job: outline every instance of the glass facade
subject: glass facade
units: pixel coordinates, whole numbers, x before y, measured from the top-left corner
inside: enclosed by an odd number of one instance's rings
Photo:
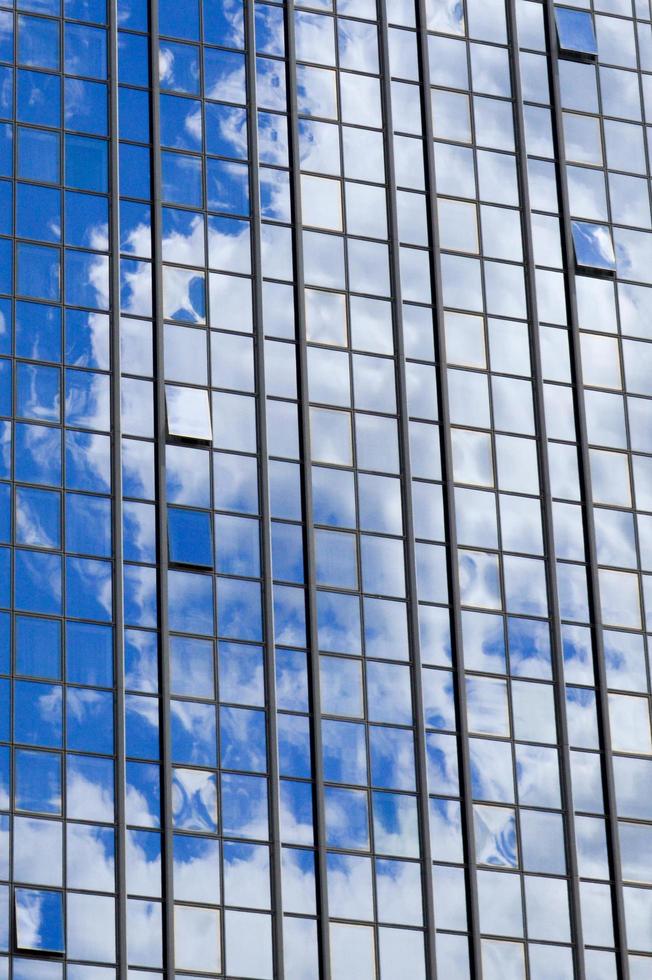
[[[0,980],[98,980],[217,977],[275,980],[646,980],[652,979],[652,731],[651,726],[652,538],[652,8],[642,0],[0,0]]]

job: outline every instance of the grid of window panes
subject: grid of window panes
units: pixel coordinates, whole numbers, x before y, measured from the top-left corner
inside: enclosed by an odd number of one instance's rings
[[[652,739],[647,629],[652,632],[652,9],[643,0],[0,0],[0,978],[62,980],[209,976],[256,980],[431,980],[649,980],[652,971]]]

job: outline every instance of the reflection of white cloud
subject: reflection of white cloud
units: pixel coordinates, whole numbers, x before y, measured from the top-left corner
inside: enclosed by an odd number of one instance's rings
[[[114,822],[114,812],[113,795],[110,788],[103,786],[98,782],[92,782],[81,773],[74,770],[68,773],[67,790],[67,806],[69,816],[86,819],[99,820],[106,822]]]
[[[72,958],[110,963],[115,961],[115,901],[113,897],[94,895],[67,893],[67,954]]]
[[[129,963],[134,965],[160,968],[162,964],[162,937],[161,906],[157,903],[130,899],[127,906],[127,940]]]
[[[178,969],[219,972],[221,967],[220,936],[220,925],[219,912],[215,910],[176,905],[174,915],[175,947],[175,965]]]
[[[113,832],[87,825],[67,823],[67,885],[72,888],[93,889],[111,892],[115,886],[115,868],[112,847],[107,846],[108,842],[113,843]]]

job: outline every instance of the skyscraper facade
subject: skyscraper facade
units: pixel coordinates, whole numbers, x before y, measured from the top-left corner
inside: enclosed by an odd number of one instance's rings
[[[647,630],[652,628],[652,9],[640,0],[0,0],[0,980],[198,980],[650,980],[652,976],[652,748]]]

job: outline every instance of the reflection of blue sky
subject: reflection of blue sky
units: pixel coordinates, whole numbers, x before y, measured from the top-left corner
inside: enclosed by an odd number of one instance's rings
[[[158,766],[128,761],[126,769],[126,810],[128,823],[146,827],[158,827],[160,818],[160,780]]]
[[[62,893],[19,888],[15,893],[17,946],[23,950],[38,950],[62,953],[64,949],[63,914]]]

